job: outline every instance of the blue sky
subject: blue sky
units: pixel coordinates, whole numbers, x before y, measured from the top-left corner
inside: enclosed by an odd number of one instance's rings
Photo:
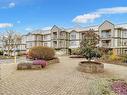
[[[48,29],[54,25],[57,25],[61,27],[65,27],[67,28],[69,27],[84,26],[82,27],[100,24],[105,20],[109,20],[113,22],[114,23],[127,23],[127,1],[125,0],[0,0],[0,32],[9,29],[14,30],[19,32],[24,33],[31,31],[35,29],[41,28],[42,29]]]

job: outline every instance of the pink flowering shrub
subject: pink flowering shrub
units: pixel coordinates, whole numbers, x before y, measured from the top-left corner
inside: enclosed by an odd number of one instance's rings
[[[33,63],[33,65],[42,65],[40,66],[45,67],[47,64],[48,63],[44,60],[34,60]]]
[[[127,83],[124,81],[119,81],[121,80],[113,82],[113,84],[111,86],[113,91],[119,95],[127,95]]]

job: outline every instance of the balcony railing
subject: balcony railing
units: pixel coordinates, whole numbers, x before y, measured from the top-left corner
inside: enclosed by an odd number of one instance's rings
[[[52,39],[57,39],[58,38],[57,35],[53,35]]]
[[[111,44],[102,44],[102,47],[109,48],[111,48]]]
[[[111,38],[111,35],[102,35],[101,38]]]
[[[53,48],[57,48],[57,45],[53,45]]]

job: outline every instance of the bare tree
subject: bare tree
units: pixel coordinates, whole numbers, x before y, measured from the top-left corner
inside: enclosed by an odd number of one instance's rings
[[[17,48],[21,41],[21,36],[16,32],[12,30],[7,30],[9,31],[6,31],[4,35],[2,37],[2,41],[4,49],[4,53],[5,51],[9,57],[10,56],[12,55],[12,52],[14,52],[16,48]]]

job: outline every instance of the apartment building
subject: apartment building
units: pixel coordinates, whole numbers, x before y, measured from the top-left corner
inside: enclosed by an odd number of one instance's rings
[[[101,25],[93,26],[90,27],[76,28],[65,29],[54,25],[51,30],[36,30],[23,36],[22,44],[26,44],[26,50],[34,46],[46,46],[54,48],[57,51],[62,52],[66,54],[71,50],[71,49],[80,47],[80,43],[84,36],[85,32],[90,30],[91,29],[97,34],[100,36],[100,41],[98,45],[98,47],[102,47],[107,48],[111,50],[117,54],[127,54],[127,24],[122,24],[116,25],[108,21],[104,21]]]
[[[112,23],[108,21],[106,21],[100,25],[98,29],[99,33],[101,39],[100,40],[99,46],[101,47],[110,48],[112,51],[113,49],[113,52],[119,55],[122,54],[127,54],[127,24],[123,24],[115,25]]]

